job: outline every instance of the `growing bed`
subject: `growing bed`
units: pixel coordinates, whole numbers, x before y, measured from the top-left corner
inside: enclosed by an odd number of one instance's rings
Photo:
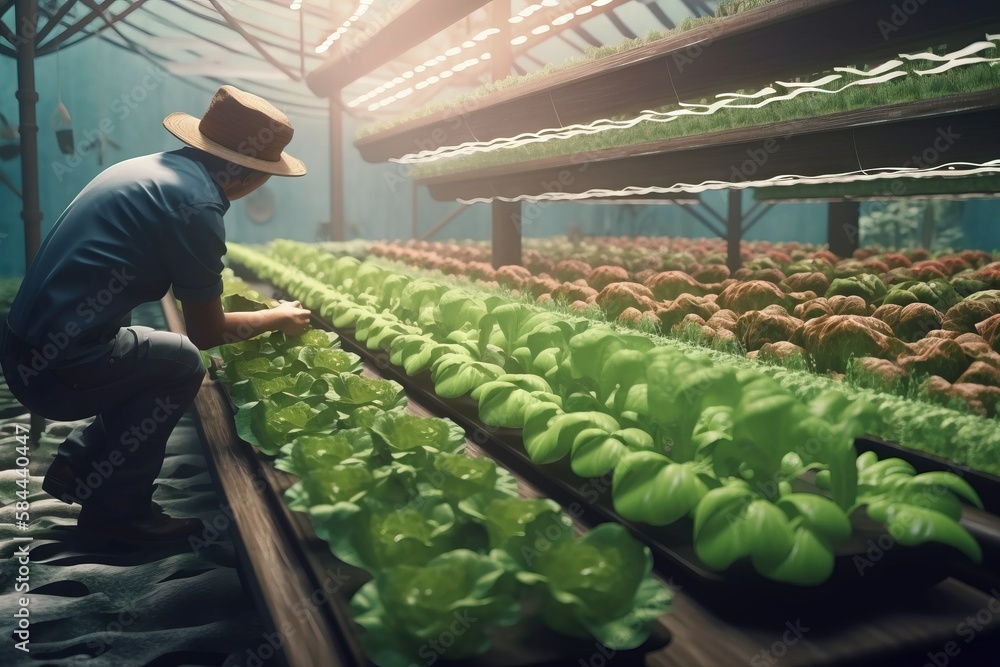
[[[802,640],[777,649],[788,653],[782,660],[788,664],[878,664],[891,654],[896,659],[915,659],[954,637],[956,618],[947,610],[974,609],[986,599],[952,578],[925,590],[914,576],[891,594],[871,592],[877,590],[878,563],[888,564],[892,548],[861,556],[873,569],[852,564],[854,581],[869,576],[855,594],[798,598],[777,595],[780,586],[748,588],[737,580],[712,581],[657,552],[657,572],[671,582],[674,593],[673,613],[663,619],[674,638],[667,648],[648,659],[647,665],[720,664],[766,658],[765,652],[779,641],[770,636],[785,631],[790,612],[799,617]],[[418,397],[436,414],[455,418],[489,456],[495,456],[527,481],[535,482],[542,493],[560,501],[569,512],[594,500],[596,487],[561,476],[550,466],[540,467],[529,462],[503,430],[480,422],[468,401],[438,398],[428,389],[435,384],[387,363],[386,354],[359,341],[350,327],[337,329],[345,348],[366,357],[383,375],[402,381],[412,399]],[[581,514],[585,522],[607,520],[599,506]],[[297,535],[322,553],[325,545],[309,537],[308,529]],[[968,650],[993,650],[991,634]],[[896,628],[918,641],[912,645],[901,635],[895,640]],[[321,562],[329,556],[314,554],[306,558]],[[934,580],[932,568],[924,568],[923,574]],[[244,271],[246,279],[258,280],[255,274]],[[259,282],[254,285],[264,292],[268,284]],[[649,538],[640,528],[636,534]],[[510,664],[503,662],[488,662],[483,664]],[[304,296],[292,290],[291,296]],[[922,610],[935,610],[928,616]]]

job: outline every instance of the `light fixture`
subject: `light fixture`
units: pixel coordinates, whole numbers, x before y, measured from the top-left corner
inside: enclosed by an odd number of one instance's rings
[[[361,0],[350,17],[344,21],[342,25],[334,32],[328,35],[320,45],[315,48],[317,54],[326,52],[330,47],[334,41],[338,40],[350,27],[354,23],[367,11],[374,0]],[[296,10],[301,8],[302,0],[294,0],[290,8]]]
[[[542,23],[533,28],[526,34],[514,36],[510,41],[510,45],[517,46],[528,43],[530,36],[539,36],[549,32],[553,26],[563,25],[581,16],[591,13],[594,7],[609,5],[614,0],[594,0],[589,5],[585,5],[572,12],[567,12],[546,23]],[[475,35],[471,40],[467,39],[459,45],[448,48],[444,53],[426,61],[401,75],[406,80],[414,75],[436,67],[451,57],[459,56],[463,50],[471,48],[491,36],[500,33],[499,28],[486,28]],[[433,76],[414,84],[416,89],[420,90],[437,83],[480,62],[488,61],[491,56],[488,52],[483,54],[474,63],[471,59],[455,66],[446,73],[440,71],[439,76]],[[558,6],[561,0],[543,0],[529,5],[507,20],[516,25],[544,8]],[[354,107],[385,92],[391,85],[381,90],[377,88],[348,102],[348,107]],[[380,108],[390,102],[384,100],[378,104]],[[370,4],[371,0],[365,3]]]

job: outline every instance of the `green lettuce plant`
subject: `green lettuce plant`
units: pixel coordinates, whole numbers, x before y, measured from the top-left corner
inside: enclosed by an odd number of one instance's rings
[[[578,538],[568,534],[552,543],[548,549],[540,551],[529,569],[516,575],[522,582],[532,585],[542,601],[542,618],[548,626],[564,634],[580,637],[593,636],[606,646],[618,650],[634,649],[645,641],[649,633],[649,624],[669,609],[671,597],[668,591],[651,576],[652,556],[646,547],[628,537],[627,530],[618,523],[604,523]]]
[[[494,627],[514,624],[522,614],[511,575],[491,557],[460,549],[438,556],[424,564],[399,566],[385,570],[358,591],[351,602],[356,622],[365,630],[362,639],[367,653],[379,667],[411,667],[416,656],[429,663],[438,659],[462,660],[484,653],[491,647],[489,630]]]
[[[279,450],[283,456],[275,461],[275,467],[302,478],[312,472],[338,464],[349,458],[366,461],[372,456],[374,448],[369,430],[362,428],[340,430],[334,433],[318,435],[304,435],[294,439]]]
[[[450,453],[463,452],[465,445],[465,434],[462,428],[450,420],[430,417],[422,417],[406,412],[402,407],[383,412],[374,418],[371,428],[372,436],[377,450],[388,460],[403,460],[412,464],[411,458],[418,458],[443,452]]]
[[[464,395],[469,393],[481,385],[496,379],[505,374],[504,368],[495,364],[474,360],[463,353],[445,353],[432,363],[432,377],[435,387],[435,393],[446,398],[452,398]]]

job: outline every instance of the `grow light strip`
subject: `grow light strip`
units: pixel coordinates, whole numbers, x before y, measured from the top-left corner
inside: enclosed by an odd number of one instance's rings
[[[772,103],[788,100],[805,93],[835,94],[854,86],[877,84],[908,75],[906,71],[898,69],[905,64],[902,60],[892,59],[866,72],[848,67],[836,67],[833,71],[863,77],[835,89],[817,87],[842,79],[842,74],[830,74],[812,82],[774,82],[790,92],[782,95],[774,95],[777,91],[771,85],[753,94],[723,93],[716,95],[717,101],[709,105],[680,104],[681,108],[665,112],[645,110],[632,119],[622,121],[599,119],[588,123],[556,128],[549,128],[512,137],[502,137],[483,142],[471,142],[408,154],[390,161],[407,164],[418,164],[441,159],[489,152],[557,139],[596,134],[609,130],[630,128],[643,122],[670,122],[684,115],[710,115],[724,108],[737,109],[759,109]],[[954,68],[979,63],[996,63],[1000,60],[980,57],[970,58],[970,54],[997,47],[994,42],[978,42],[951,53],[926,59],[945,63],[932,69],[914,71],[919,76],[938,74]],[[929,54],[901,54],[900,59],[917,60]],[[761,99],[755,103],[738,103],[742,100]],[[1000,35],[991,35],[987,36],[1000,40]]]
[[[360,0],[352,15],[335,31],[329,34],[323,42],[315,48],[315,53],[319,54],[327,51],[332,45],[336,41],[349,29],[351,25],[361,18],[367,11],[374,0]],[[301,0],[294,0],[297,4],[301,5]]]
[[[476,48],[481,41],[494,34],[500,33],[499,29],[489,28],[481,32],[471,39],[450,48],[433,58],[349,101],[346,106],[353,108],[372,100],[419,74],[438,67],[450,57],[458,56],[465,50]],[[574,11],[565,13],[531,29],[524,34],[513,37],[510,41],[511,45],[518,46],[527,42],[532,38],[541,36],[549,32],[552,27],[560,26],[592,12],[594,8],[610,4],[613,0],[594,0],[590,4],[581,6]],[[451,69],[432,74],[413,84],[401,95],[397,93],[370,103],[366,108],[370,111],[375,111],[390,105],[417,90],[442,83],[446,79],[472,65],[469,58]],[[518,24],[544,8],[557,6],[561,0],[542,0],[542,2],[530,5],[508,19],[511,24]],[[489,53],[485,58],[480,56],[474,65],[489,58]]]
[[[1000,174],[1000,159],[979,164],[964,162],[953,162],[933,168],[922,169],[906,167],[891,167],[853,171],[819,176],[781,175],[770,178],[735,182],[710,180],[698,184],[678,183],[670,187],[656,186],[631,186],[616,190],[606,189],[593,189],[580,193],[552,192],[535,195],[521,195],[514,197],[499,196],[486,198],[460,199],[455,200],[463,204],[490,203],[494,201],[517,202],[560,201],[575,201],[596,198],[633,197],[640,195],[689,193],[696,194],[708,191],[816,184],[839,184],[886,179],[912,179],[938,177],[962,177],[986,174]]]

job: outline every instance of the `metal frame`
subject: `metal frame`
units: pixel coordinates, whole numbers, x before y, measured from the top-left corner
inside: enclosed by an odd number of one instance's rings
[[[728,190],[727,213],[725,217],[703,202],[701,207],[689,206],[681,208],[712,232],[727,241],[727,266],[733,273],[741,267],[740,246],[743,236],[773,208],[773,204],[760,202],[756,202],[747,210],[743,209],[742,198],[743,190]],[[714,220],[710,220],[702,211],[707,211]]]

